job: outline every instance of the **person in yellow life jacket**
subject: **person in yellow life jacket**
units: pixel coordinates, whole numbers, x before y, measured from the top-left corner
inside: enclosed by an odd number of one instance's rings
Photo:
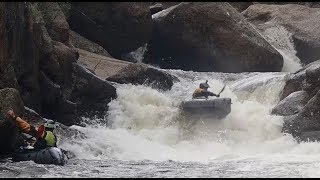
[[[55,128],[55,121],[48,119],[44,124],[44,128],[45,128],[42,135],[41,136],[34,145],[34,148],[38,149],[42,149],[48,147],[57,147],[56,143],[57,141],[56,135],[53,132],[53,131]]]
[[[8,115],[12,117],[15,120],[22,131],[24,133],[29,134],[37,139],[35,143],[33,143],[33,147],[37,149],[42,149],[48,147],[56,147],[56,137],[53,133],[53,131],[55,127],[55,122],[52,120],[48,120],[43,124],[38,127],[38,128],[31,125],[28,122],[21,118],[15,115],[14,111],[10,110],[8,111]]]
[[[205,97],[206,98],[208,98],[208,96],[213,96],[220,97],[219,93],[218,95],[213,93],[209,91],[208,90],[209,86],[210,87],[207,83],[209,81],[204,82],[206,83],[200,83],[199,88],[197,88],[194,92],[192,96],[193,99]]]

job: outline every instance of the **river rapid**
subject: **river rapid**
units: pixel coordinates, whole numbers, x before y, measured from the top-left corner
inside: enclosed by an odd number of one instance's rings
[[[284,56],[284,62],[283,72],[249,73],[229,73],[197,72],[177,70],[164,70],[178,78],[180,82],[175,82],[171,90],[163,92],[143,85],[116,84],[118,98],[109,103],[109,110],[104,119],[98,119],[94,117],[84,120],[86,126],[70,126],[76,131],[84,133],[87,137],[77,136],[69,137],[63,134],[58,134],[59,139],[58,146],[74,153],[76,157],[69,160],[65,166],[45,165],[32,162],[12,162],[9,158],[0,163],[0,177],[7,177],[166,177],[320,177],[320,143],[314,142],[297,143],[291,136],[281,132],[283,121],[282,117],[270,115],[271,110],[279,100],[279,95],[285,83],[286,75],[301,68],[292,43],[291,35],[282,28],[267,29],[263,34],[268,41]],[[190,99],[193,92],[198,85],[208,79],[211,91],[217,93],[226,84],[225,90],[221,93],[220,97],[227,97],[232,99],[231,113],[223,119],[193,119],[182,115],[179,106],[182,101]]]

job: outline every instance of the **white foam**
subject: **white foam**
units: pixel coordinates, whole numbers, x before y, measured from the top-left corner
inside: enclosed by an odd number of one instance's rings
[[[270,115],[270,110],[276,102],[264,103],[261,98],[252,98],[260,95],[265,98],[269,96],[276,97],[279,92],[278,85],[282,83],[281,74],[259,73],[248,74],[243,77],[252,78],[252,83],[256,84],[255,76],[261,76],[265,83],[257,85],[261,88],[256,88],[244,98],[234,93],[231,87],[236,88],[241,80],[227,81],[229,75],[223,74],[217,76],[211,73],[196,73],[188,72],[182,79],[179,75],[181,81],[174,84],[172,90],[167,92],[160,92],[145,86],[123,85],[118,85],[117,91],[118,97],[110,103],[109,115],[110,127],[102,126],[75,127],[86,134],[87,139],[74,139],[64,142],[61,146],[74,151],[78,158],[89,159],[103,159],[114,158],[122,160],[146,160],[161,161],[165,160],[188,161],[195,161],[206,163],[211,161],[239,159],[253,157],[262,159],[267,157],[274,160],[285,161],[288,156],[296,156],[296,159],[313,156],[320,156],[320,151],[316,150],[319,145],[318,143],[311,143],[306,146],[295,142],[291,136],[283,135],[281,131],[283,121],[281,117]],[[197,119],[195,124],[189,129],[184,128],[178,106],[181,101],[190,97],[194,89],[204,80],[208,80],[213,92],[219,92],[225,82],[227,85],[225,91],[221,92],[221,97],[232,97],[232,111],[225,119],[216,121],[211,119]],[[189,75],[196,78],[188,79]],[[184,72],[177,71],[177,75]],[[270,91],[264,89],[274,89]]]
[[[263,34],[265,38],[283,57],[284,62],[282,70],[284,72],[294,72],[303,67],[300,63],[300,59],[296,56],[296,52],[293,41],[292,37],[292,33],[288,32],[285,28],[279,25],[275,25],[271,27],[265,30],[264,30]]]

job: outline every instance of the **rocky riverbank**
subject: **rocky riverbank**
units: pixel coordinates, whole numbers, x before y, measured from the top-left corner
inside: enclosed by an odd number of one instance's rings
[[[55,120],[65,125],[81,124],[82,117],[103,116],[108,109],[108,103],[117,97],[116,88],[111,82],[121,83],[144,84],[163,91],[170,89],[177,78],[154,67],[197,71],[234,72],[266,72],[281,71],[283,64],[283,57],[262,35],[265,30],[273,26],[283,26],[293,34],[297,54],[305,65],[320,59],[318,51],[318,11],[317,4],[291,4],[281,5],[277,4],[210,2],[190,2],[186,3],[174,2],[99,2],[93,3],[71,2],[1,2],[0,7],[0,100],[0,142],[2,142],[1,154],[10,153],[22,143],[17,126],[6,114],[7,110],[12,109],[20,116],[24,116],[33,123],[39,123],[40,117],[31,120],[28,114],[30,108],[43,117]],[[288,102],[298,102],[292,110],[274,110],[275,114],[290,116],[284,127],[284,131],[301,136],[304,132],[318,131],[316,108],[319,84],[317,64],[305,66],[305,68],[289,77],[282,98]],[[145,46],[146,51],[141,61],[133,58],[127,58],[129,53]],[[300,126],[301,118],[306,119],[304,127]],[[298,130],[287,127],[299,126]],[[299,98],[291,101],[287,98]],[[314,114],[309,118],[310,110]]]

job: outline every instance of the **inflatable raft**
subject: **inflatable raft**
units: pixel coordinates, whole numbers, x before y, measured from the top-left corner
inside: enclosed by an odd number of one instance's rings
[[[183,111],[190,115],[195,116],[199,116],[209,118],[221,119],[227,116],[231,111],[231,98],[218,98],[214,99],[208,99],[210,100],[202,99],[195,99],[188,101],[184,101],[181,103],[181,107]]]
[[[62,150],[56,147],[47,147],[49,148],[42,149],[38,149],[22,150],[19,152],[14,154],[12,158],[13,161],[29,161],[31,160],[35,162],[35,163],[44,164],[48,164],[63,165],[66,163],[67,159],[66,155],[62,152]]]

